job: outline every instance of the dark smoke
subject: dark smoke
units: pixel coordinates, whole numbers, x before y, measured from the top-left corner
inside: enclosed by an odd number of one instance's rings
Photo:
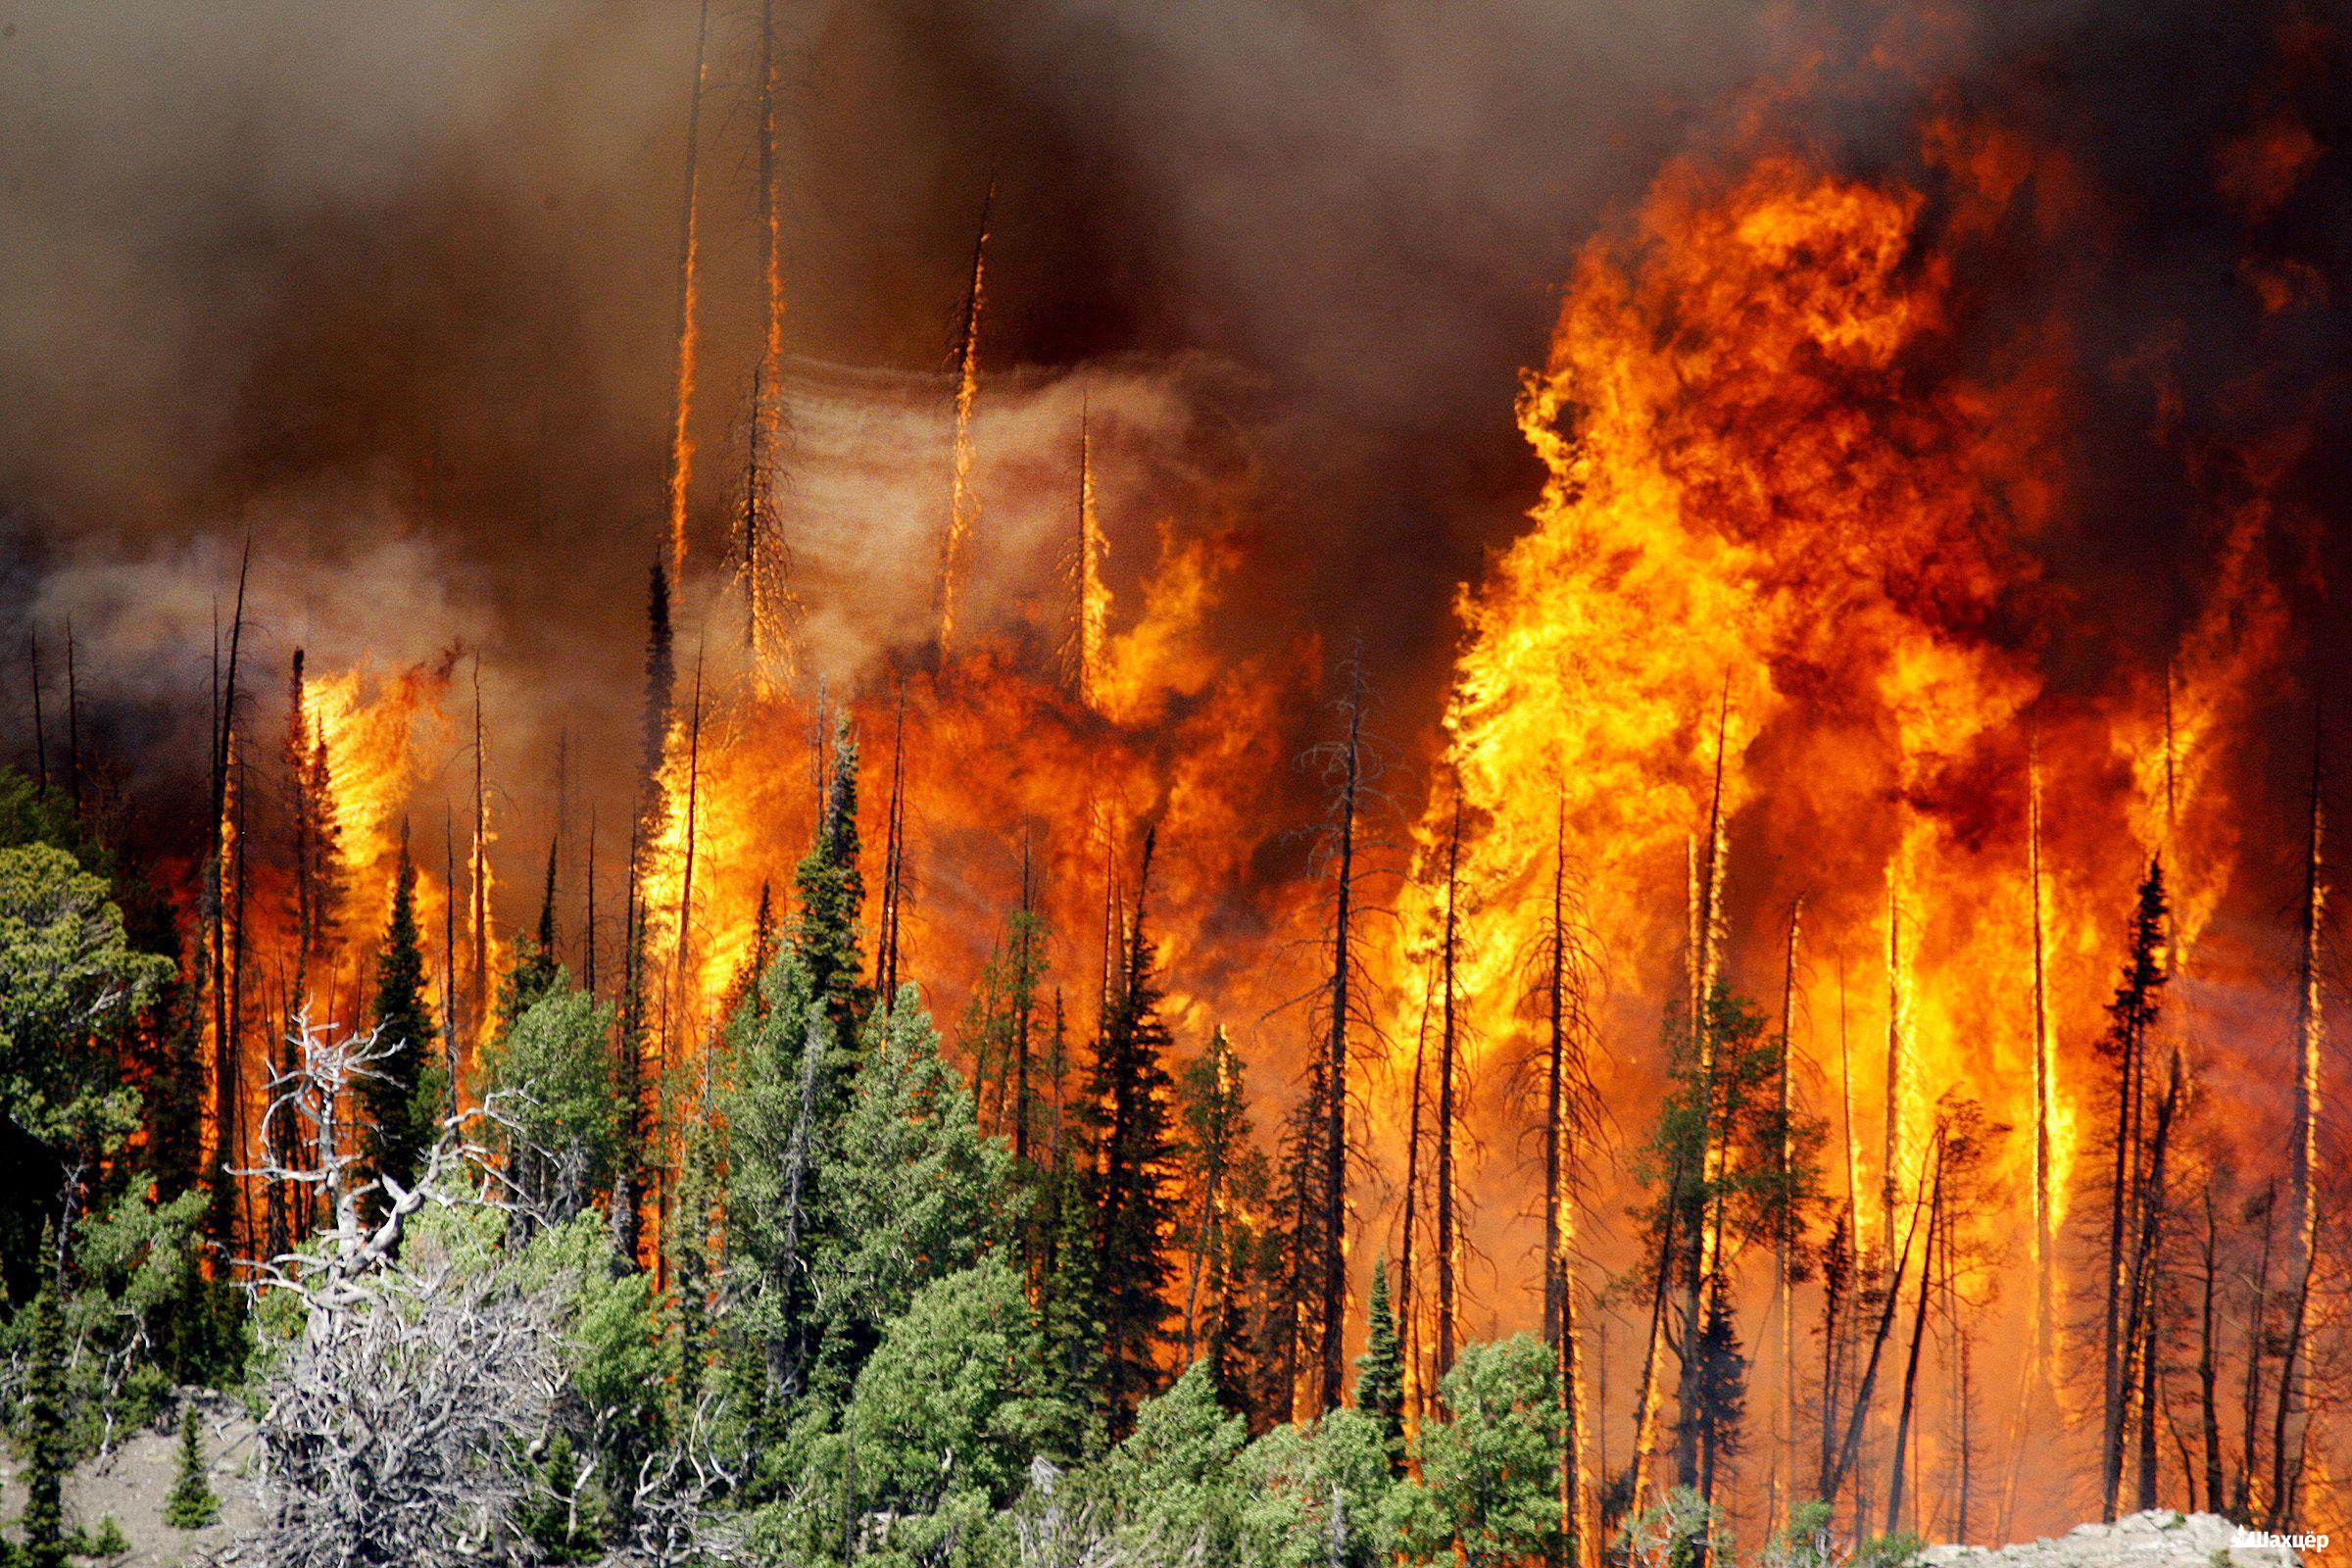
[[[984,450],[1001,470],[984,525],[1020,540],[1050,533],[1073,387],[1091,388],[1144,479],[1105,475],[1116,583],[1131,594],[1158,526],[1238,528],[1251,562],[1220,632],[1236,652],[1302,636],[1366,641],[1399,734],[1426,736],[1442,700],[1453,591],[1515,527],[1536,476],[1507,416],[1517,370],[1542,357],[1555,291],[1584,239],[1637,198],[1668,158],[1744,145],[1758,122],[1858,173],[1913,173],[1923,114],[1984,116],[2057,150],[2082,191],[2078,243],[2019,251],[1982,283],[1984,333],[2061,306],[2079,323],[2071,523],[2034,547],[2070,630],[2047,650],[2057,683],[2089,691],[2158,652],[2195,611],[2216,511],[2261,487],[2281,506],[2270,546],[2309,626],[2345,550],[2328,503],[2342,490],[2347,96],[2337,8],[2095,4],[1911,7],[1367,0],[872,0],[777,6],[786,55],[788,340],[816,387],[888,383],[880,408],[811,399],[799,417],[812,463],[851,421],[854,461],[943,440],[934,413],[890,420],[942,376],[982,193],[996,183]],[[17,0],[0,10],[0,510],[8,514],[10,629],[82,627],[100,739],[125,770],[168,776],[203,765],[189,730],[238,539],[255,539],[261,681],[302,641],[324,661],[478,647],[532,736],[514,755],[628,724],[644,569],[659,537],[692,0],[83,3]],[[714,0],[705,159],[708,283],[695,540],[714,560],[728,523],[757,322],[751,98],[759,6]],[[841,633],[845,680],[906,637],[946,486],[943,450],[933,498],[913,479],[869,494],[831,467],[787,482],[808,509],[811,567],[888,575],[894,621]],[[2303,132],[2318,151],[2278,193],[2244,172],[2246,139]],[[844,564],[822,541],[869,504],[896,544]],[[1040,547],[1002,551],[993,593],[1014,606]],[[2285,425],[2310,432],[2277,476],[2254,474]],[[2255,273],[2303,298],[2266,316]]]

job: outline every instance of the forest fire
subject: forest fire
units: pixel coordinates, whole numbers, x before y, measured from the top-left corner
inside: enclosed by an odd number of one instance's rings
[[[1495,151],[1486,228],[1407,204],[1433,275],[1363,253],[1336,283],[1269,214],[1180,180],[1115,266],[1092,249],[1125,178],[1091,167],[1025,62],[937,90],[1006,121],[1006,160],[797,74],[803,59],[921,81],[927,23],[699,4],[633,22],[664,40],[634,151],[534,126],[648,218],[642,245],[441,172],[367,210],[395,276],[414,248],[481,286],[260,306],[232,434],[138,542],[104,465],[11,452],[0,494],[24,555],[6,599],[28,655],[0,852],[0,1107],[24,1173],[0,1198],[0,1342],[53,1469],[75,1432],[156,1419],[172,1387],[248,1381],[278,1561],[405,1560],[326,1479],[361,1391],[480,1417],[466,1476],[415,1482],[527,1560],[641,1562],[1017,1560],[1096,1531],[1104,1562],[1331,1562],[1900,1564],[1913,1537],[1982,1544],[2149,1509],[2324,1529],[2352,1482],[2352,1191],[2342,1178],[2336,871],[2342,405],[2332,31],[2285,13],[2229,68],[2229,107],[2147,104],[2179,175],[2149,175],[2088,76],[2053,85],[1985,20],[1808,21],[1727,80],[1625,118],[1632,164],[1574,199]],[[847,199],[838,153],[878,127],[922,210],[895,230]],[[36,1384],[58,1298],[97,1364],[158,1375]],[[175,1338],[108,1272],[129,1255],[178,1259]],[[37,930],[61,908],[93,933],[51,1005]],[[526,300],[537,347],[494,335],[489,279]],[[528,413],[466,380],[534,361]],[[566,281],[596,246],[630,256],[611,279]],[[1181,1429],[1215,1476],[1160,1472]],[[0,343],[39,408],[72,400]]]

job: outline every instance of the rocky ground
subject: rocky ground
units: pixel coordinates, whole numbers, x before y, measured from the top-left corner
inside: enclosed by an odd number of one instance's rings
[[[2112,1524],[2084,1524],[2059,1537],[1997,1547],[1935,1546],[1925,1554],[1933,1568],[2295,1568],[2299,1555],[2279,1546],[2237,1544],[2238,1526],[2216,1515],[2157,1511],[2131,1515]]]
[[[68,1517],[73,1526],[94,1534],[108,1516],[118,1524],[129,1548],[121,1555],[85,1560],[114,1568],[189,1568],[229,1560],[225,1552],[233,1541],[253,1528],[255,1521],[250,1479],[254,1429],[242,1406],[222,1396],[198,1395],[204,1447],[213,1490],[222,1504],[217,1523],[195,1532],[173,1528],[163,1520],[164,1504],[177,1472],[178,1406],[170,1406],[161,1425],[126,1433],[102,1459],[82,1467],[70,1481],[65,1493]],[[24,1503],[20,1466],[0,1444],[0,1518],[14,1517]]]

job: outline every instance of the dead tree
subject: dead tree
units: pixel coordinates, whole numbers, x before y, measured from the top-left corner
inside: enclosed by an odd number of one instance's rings
[[[1891,1536],[1903,1521],[1903,1461],[1910,1447],[1911,1409],[1919,1391],[1919,1349],[1927,1341],[1927,1305],[1934,1293],[1934,1270],[1936,1266],[1936,1234],[1942,1226],[1942,1136],[1937,1135],[1927,1215],[1927,1255],[1919,1266],[1919,1308],[1912,1316],[1912,1337],[1909,1359],[1903,1363],[1903,1397],[1895,1408],[1895,1451],[1886,1475],[1886,1533]]]
[[[2275,1181],[2249,1202],[2240,1219],[2249,1224],[2259,1215],[2261,1230],[2246,1331],[2245,1369],[2241,1405],[2242,1424],[2238,1467],[2230,1494],[2229,1513],[2242,1524],[2252,1521],[2252,1482],[2259,1469],[2259,1442],[2263,1401],[2262,1376],[2270,1306],[2271,1264],[2275,1246],[2278,1191]]]
[[[233,1015],[227,983],[225,855],[232,736],[238,702],[238,668],[251,540],[246,541],[229,636],[225,685],[219,676],[217,620],[208,849],[203,894],[213,1012],[215,1166],[209,1227],[216,1245],[227,1246],[232,1228],[234,1181],[225,1168],[238,1158],[237,1113],[241,1100],[237,1021]]]
[[[1321,1142],[1319,1300],[1321,1322],[1318,1409],[1335,1409],[1341,1401],[1347,1289],[1346,1250],[1349,1026],[1358,981],[1353,946],[1357,917],[1358,824],[1369,780],[1364,728],[1366,694],[1359,655],[1347,663],[1348,692],[1338,705],[1345,723],[1345,740],[1312,753],[1333,792],[1320,854],[1327,856],[1333,874],[1331,959],[1322,1081],[1324,1124]]]
[[[478,653],[472,662],[473,715],[473,807],[470,871],[470,1006],[476,1031],[487,1029],[490,997],[489,964],[489,839],[484,773],[485,748]],[[454,1056],[450,1064],[454,1085],[460,1074],[460,1060]]]
[[[1416,1297],[1415,1246],[1417,1237],[1418,1201],[1422,1179],[1421,1154],[1423,1140],[1424,1080],[1434,989],[1425,975],[1423,1005],[1417,1033],[1409,1087],[1408,1127],[1398,1277],[1397,1310],[1404,1349],[1406,1401],[1409,1419],[1418,1424],[1424,1385],[1420,1367],[1421,1344]]]
[[[905,898],[906,883],[905,818],[906,689],[902,679],[897,695],[894,724],[891,783],[886,814],[885,858],[879,908],[879,928],[876,945],[876,1004],[886,1013],[892,1008],[899,986]]]
[[[1454,1136],[1457,1116],[1457,1078],[1461,1040],[1460,1001],[1456,974],[1460,949],[1460,856],[1463,822],[1460,784],[1456,776],[1448,836],[1443,933],[1440,953],[1442,1020],[1437,1096],[1435,1191],[1437,1273],[1435,1379],[1442,1379],[1453,1364],[1456,1349],[1458,1219],[1456,1207]]]
[[[427,1209],[506,1208],[512,1198],[480,1130],[514,1127],[498,1095],[478,1110],[446,1118],[413,1187],[368,1169],[340,1120],[356,1090],[406,1043],[318,1031],[298,1018],[295,1070],[273,1077],[266,1119],[288,1124],[310,1151],[304,1166],[245,1173],[312,1188],[328,1228],[317,1244],[250,1260],[250,1287],[294,1300],[301,1323],[265,1381],[260,1436],[264,1555],[290,1568],[432,1562],[457,1559],[508,1534],[528,1481],[528,1447],[544,1434],[566,1376],[558,1312],[563,1282],[530,1284],[495,1262],[483,1264],[446,1230],[418,1227]]]
[[[684,572],[692,458],[691,421],[699,333],[700,200],[700,148],[710,14],[709,0],[699,4],[694,62],[686,134],[686,178],[683,193],[678,259],[679,276],[676,317],[676,371],[673,395],[667,484],[669,519],[669,574],[674,578]]]
[[[37,634],[28,634],[27,646],[36,768],[36,790],[45,798],[49,788],[45,730]]]
[[[2130,928],[2130,952],[2109,1011],[2110,1022],[2099,1049],[2115,1065],[2102,1323],[2101,1396],[2101,1517],[2115,1518],[2131,1416],[2137,1398],[2134,1383],[2137,1324],[2132,1320],[2132,1274],[2134,1241],[2141,1231],[2141,1205],[2146,1198],[2146,1050],[2158,1017],[2166,975],[2162,963],[2169,913],[2160,859],[2152,859],[2138,892]]]
[[[1597,979],[1592,938],[1571,898],[1565,834],[1566,799],[1563,787],[1555,799],[1554,865],[1547,915],[1540,941],[1540,997],[1544,1020],[1543,1143],[1544,1174],[1544,1334],[1552,1353],[1563,1431],[1559,1482],[1560,1525],[1582,1564],[1596,1563],[1599,1542],[1592,1475],[1587,1452],[1590,1436],[1583,1385],[1584,1362],[1575,1310],[1571,1251],[1575,1229],[1574,1197],[1602,1112],[1590,1073],[1589,1047],[1595,1030],[1590,1002]]]

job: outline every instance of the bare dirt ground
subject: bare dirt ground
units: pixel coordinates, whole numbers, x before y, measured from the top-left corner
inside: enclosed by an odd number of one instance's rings
[[[256,1525],[250,1469],[253,1455],[253,1427],[242,1406],[220,1395],[195,1394],[212,1488],[222,1503],[219,1520],[196,1532],[173,1528],[164,1521],[165,1502],[177,1474],[178,1404],[167,1408],[158,1427],[135,1429],[122,1436],[106,1455],[83,1466],[68,1483],[65,1497],[69,1524],[94,1534],[105,1517],[112,1516],[129,1544],[129,1550],[114,1557],[83,1559],[113,1568],[190,1568],[234,1560],[230,1547]],[[23,1508],[24,1494],[20,1463],[0,1445],[0,1517],[13,1517]]]

